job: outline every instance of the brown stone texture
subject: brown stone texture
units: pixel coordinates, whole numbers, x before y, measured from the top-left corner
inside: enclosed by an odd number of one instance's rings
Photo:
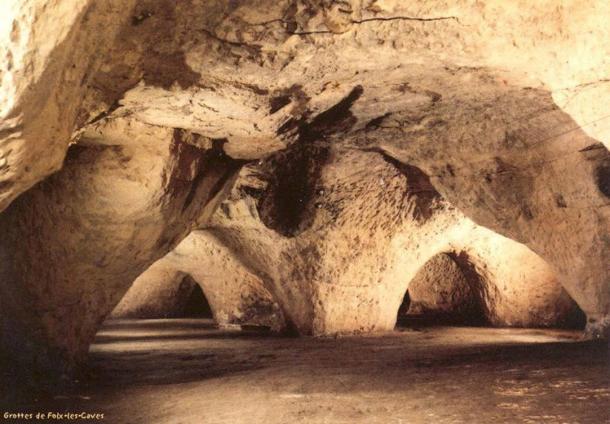
[[[408,287],[407,308],[404,312],[404,316],[414,315],[419,316],[432,315],[444,318],[457,320],[461,318],[466,322],[477,319],[482,320],[479,300],[476,289],[464,274],[459,266],[448,254],[440,253],[428,260],[411,281]]]
[[[408,298],[410,303],[405,314],[451,323],[527,327],[541,327],[577,323],[579,311],[573,300],[559,287],[557,278],[546,264],[526,249],[508,240],[495,236],[459,252],[439,253],[428,260],[417,273],[408,285]]]
[[[182,318],[211,318],[204,313],[209,312],[209,303],[203,293],[197,291],[198,284],[187,274],[171,269],[152,266],[149,269],[150,278],[139,277],[108,318],[113,319],[159,319]],[[197,315],[194,310],[188,311],[189,307],[197,293],[201,293],[203,301],[199,303],[200,308]],[[143,280],[147,284],[138,284]],[[202,304],[208,307],[203,309]]]
[[[5,211],[0,220],[2,239],[0,243],[0,293],[3,345],[25,360],[38,360],[37,344],[46,346],[40,360],[81,362],[99,324],[118,302],[135,278],[151,264],[170,250],[191,231],[192,226],[207,219],[238,167],[235,161],[212,149],[205,150],[187,143],[180,131],[151,126],[134,121],[122,120],[98,127],[85,135],[79,144],[72,147],[63,169],[22,196]]]
[[[260,280],[244,268],[225,247],[220,244],[210,235],[201,231],[194,231],[173,250],[154,264],[138,277],[111,315],[115,318],[155,318],[170,317],[183,307],[195,283],[199,285],[208,301],[215,321],[220,325],[243,325],[267,327],[276,332],[283,331],[285,326],[282,313],[279,306]]]
[[[387,330],[394,328],[400,303],[416,272],[435,255],[446,253],[453,255],[469,279],[475,302],[480,303],[485,319],[495,325],[534,326],[554,325],[567,318],[574,305],[548,264],[526,247],[475,224],[441,198],[420,170],[394,163],[377,152],[340,151],[329,149],[325,154],[325,161],[300,170],[300,163],[291,163],[291,150],[243,171],[230,198],[221,205],[207,229],[229,247],[240,260],[269,285],[288,318],[301,333],[319,335]],[[290,205],[288,196],[274,192],[284,186],[294,189],[303,177],[309,184],[314,173],[316,178],[309,197],[301,194]],[[445,285],[452,292],[459,289],[445,272],[437,272],[426,281],[432,285]],[[271,210],[267,199],[281,197],[286,203],[273,202]],[[275,167],[280,162],[290,173]]]
[[[140,274],[171,251],[195,228],[208,234],[227,261],[234,261],[266,291],[265,302],[276,302],[288,326],[304,334],[356,333],[391,329],[409,282],[428,260],[444,252],[480,281],[478,297],[490,322],[513,325],[550,325],[561,320],[571,297],[588,317],[587,334],[606,337],[610,321],[610,137],[606,101],[610,88],[610,48],[608,32],[609,2],[554,1],[380,0],[211,0],[6,1],[0,5],[0,260],[1,349],[24,363],[81,363],[97,328]],[[219,275],[222,264],[210,263],[197,251],[195,262]],[[212,284],[230,284],[225,276]],[[235,174],[245,165],[234,188]]]
[[[100,112],[83,106],[84,95],[92,89],[91,80],[109,49],[115,42],[118,31],[127,20],[135,0],[109,0],[105,1],[85,0],[62,1],[28,0],[6,0],[0,7],[3,23],[0,27],[0,212],[20,194],[42,179],[61,168],[74,131]]]

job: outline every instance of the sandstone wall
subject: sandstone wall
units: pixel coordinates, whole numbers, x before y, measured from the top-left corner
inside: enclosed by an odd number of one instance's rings
[[[330,148],[325,162],[311,162],[312,166],[289,175],[277,169],[277,158],[243,171],[230,198],[220,206],[208,230],[229,247],[235,256],[268,284],[288,317],[301,333],[318,335],[390,330],[395,326],[398,309],[410,282],[422,266],[437,254],[446,253],[454,255],[477,282],[474,287],[487,319],[495,325],[538,326],[555,325],[566,318],[574,304],[562,288],[557,276],[549,265],[525,246],[475,224],[439,196],[423,173],[415,168],[405,166],[375,152],[339,151]],[[278,210],[271,210],[267,200],[281,195],[273,191],[294,188],[303,177],[312,186],[309,197],[300,194],[293,205],[285,204]],[[291,151],[281,154],[283,166],[293,171],[299,169],[299,165],[290,166]],[[434,274],[438,284],[445,284],[445,275]]]

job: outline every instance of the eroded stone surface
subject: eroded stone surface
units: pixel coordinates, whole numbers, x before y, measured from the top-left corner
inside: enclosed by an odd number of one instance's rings
[[[221,325],[231,324],[265,326],[275,331],[282,331],[285,327],[283,315],[273,297],[256,276],[246,270],[224,246],[216,241],[212,235],[199,231],[194,231],[173,250],[146,270],[134,283],[112,314],[116,318],[158,318],[172,316],[179,308],[186,293],[181,289],[185,276],[191,277],[194,284],[199,284],[210,305],[215,321]]]
[[[106,53],[115,42],[115,36],[127,18],[136,0],[112,0],[100,2],[92,0],[77,0],[68,2],[36,0],[6,0],[0,6],[1,21],[0,26],[0,211],[4,209],[14,198],[42,179],[61,168],[73,132],[84,125],[96,111],[89,109],[81,103],[87,92],[92,89],[91,80]]]
[[[149,273],[153,273],[154,277],[147,280],[147,284],[143,290],[137,290],[137,284],[142,278],[138,278],[111,314],[109,319],[153,319],[186,318],[212,318],[212,313],[207,299],[196,282],[187,274],[175,270],[153,268],[154,264],[149,269]],[[198,303],[199,310],[193,312],[192,308],[193,298],[199,295]]]
[[[268,284],[289,318],[300,332],[307,334],[353,333],[394,329],[398,309],[410,282],[422,266],[437,254],[446,253],[453,256],[472,280],[471,287],[486,319],[494,325],[535,326],[556,325],[565,319],[574,305],[559,283],[552,269],[528,248],[475,224],[446,202],[434,190],[427,177],[416,168],[402,165],[379,153],[339,150],[327,146],[323,154],[325,161],[311,159],[320,157],[322,146],[309,146],[306,154],[296,146],[259,166],[245,168],[230,199],[221,205],[208,230],[227,245],[240,260]],[[292,198],[283,193],[298,186],[302,192]],[[437,272],[433,278],[446,279],[446,275]],[[438,284],[452,285],[450,281],[440,279]],[[283,203],[268,199],[283,198]]]
[[[125,120],[92,129],[70,152],[64,169],[19,198],[1,217],[0,226],[3,235],[0,247],[2,344],[16,359],[35,362],[61,372],[63,365],[82,361],[99,324],[118,302],[135,278],[151,264],[177,245],[190,231],[193,225],[204,222],[213,210],[240,164],[215,149],[205,150],[186,143],[182,132]]]
[[[134,83],[120,102],[121,110],[149,123],[186,128],[211,138],[227,138],[226,151],[236,157],[255,158],[298,140],[340,140],[362,149],[382,149],[390,156],[424,170],[442,195],[477,223],[523,243],[547,260],[562,278],[562,283],[592,319],[602,322],[610,309],[608,221],[606,171],[609,158],[602,99],[607,85],[607,47],[604,42],[606,5],[583,7],[575,3],[508,6],[494,2],[473,5],[467,2],[343,2],[267,2],[255,0],[238,4],[186,2],[140,2],[136,7],[138,18],[123,29],[122,36],[134,43],[116,46],[111,53],[96,95],[127,89],[116,85],[118,81]],[[180,69],[188,78],[178,78],[166,69]],[[168,34],[161,39],[158,35],[160,27]]]
[[[431,322],[435,319],[450,323],[504,326],[537,327],[564,325],[575,326],[582,325],[582,313],[565,291],[561,289],[556,276],[547,265],[524,247],[504,238],[488,235],[465,242],[461,249],[438,254],[429,259],[416,274],[408,286],[409,309],[404,314],[423,318]]]
[[[220,194],[237,160],[263,159],[260,178],[251,178],[210,229],[275,296],[286,317],[305,333],[354,332],[390,327],[407,282],[432,255],[449,251],[488,265],[493,275],[508,276],[513,288],[524,282],[512,261],[523,260],[518,270],[544,276],[532,310],[551,311],[517,318],[529,323],[554,318],[550,306],[557,293],[553,273],[588,316],[590,334],[607,334],[610,308],[609,170],[610,158],[605,101],[609,78],[607,28],[610,5],[602,2],[508,2],[355,0],[342,2],[301,0],[188,1],[150,0],[47,2],[33,0],[2,2],[0,34],[0,82],[0,211],[14,201],[1,217],[3,332],[23,331],[63,356],[79,359],[97,324],[141,271],[176,245],[193,228],[206,220],[199,215],[211,192]],[[495,299],[493,316],[518,315],[526,301],[518,295],[506,305]],[[58,169],[73,140],[64,168],[16,200],[18,195]],[[28,310],[41,310],[40,320],[30,317]],[[342,306],[331,306],[335,297],[344,299]],[[218,164],[205,151],[223,158]],[[445,201],[430,193],[432,185]],[[499,257],[495,248],[511,253]]]
[[[407,315],[423,316],[432,315],[447,320],[470,322],[482,321],[484,317],[477,294],[476,287],[472,286],[456,262],[448,254],[442,253],[430,258],[426,263],[417,273],[409,284],[407,293],[408,307],[403,313]]]

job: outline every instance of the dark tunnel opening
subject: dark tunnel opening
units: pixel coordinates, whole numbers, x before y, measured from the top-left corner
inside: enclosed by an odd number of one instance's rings
[[[188,298],[186,303],[184,307],[183,316],[185,318],[207,318],[212,319],[213,317],[211,309],[209,304],[200,286],[196,284]]]
[[[213,319],[213,314],[208,301],[200,285],[187,275],[182,282],[192,286],[191,292],[186,299],[181,312],[176,318],[198,318]]]

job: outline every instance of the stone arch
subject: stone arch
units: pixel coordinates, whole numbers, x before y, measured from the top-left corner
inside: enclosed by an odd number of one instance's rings
[[[211,306],[203,289],[191,276],[183,272],[164,267],[151,270],[152,266],[148,271],[145,290],[138,290],[139,278],[134,282],[134,286],[128,291],[111,313],[110,318],[124,319],[192,318],[190,317],[214,318]]]
[[[609,47],[606,38],[607,8],[602,1],[585,8],[578,2],[551,10],[545,4],[516,8],[493,4],[440,4],[426,14],[418,2],[378,2],[337,10],[324,2],[258,1],[231,2],[109,1],[80,0],[76,6],[36,4],[9,8],[14,23],[0,27],[2,84],[0,94],[0,200],[2,240],[0,262],[3,341],[13,357],[39,356],[36,348],[67,362],[81,361],[95,329],[138,274],[170,250],[195,226],[203,223],[243,160],[259,159],[297,142],[307,145],[300,157],[333,148],[336,152],[377,150],[399,163],[415,165],[425,172],[445,199],[470,220],[527,246],[552,266],[566,289],[588,315],[590,333],[601,336],[610,327],[608,162],[607,108]],[[246,260],[275,291],[304,333],[350,331],[358,319],[347,308],[321,308],[325,301],[341,294],[357,300],[350,306],[374,312],[370,322],[358,323],[359,331],[386,328],[393,318],[374,303],[388,301],[385,279],[371,301],[364,298],[378,281],[374,277],[358,285],[332,284],[340,280],[330,265],[312,270],[299,258],[304,251],[311,262],[334,255],[330,241],[319,244],[305,241],[264,263],[252,253]],[[282,233],[269,240],[287,245],[284,235],[304,234],[318,224],[290,207],[280,210]],[[318,199],[318,186],[303,184],[300,189],[312,209],[321,208],[320,219],[337,216],[342,199]],[[274,259],[301,263],[285,275],[268,270]],[[240,235],[225,229],[216,232],[237,250]],[[333,235],[360,248],[366,243],[338,232]],[[366,172],[381,172],[381,166],[352,161]],[[27,341],[16,347],[10,332],[28,334]],[[389,267],[394,259],[387,257],[370,266]],[[573,50],[584,42],[589,61]],[[60,168],[70,145],[64,168],[33,188],[35,184]],[[317,170],[315,166],[298,168],[300,176]],[[127,235],[109,241],[104,235],[116,232]],[[121,209],[128,198],[141,207]],[[289,282],[319,279],[296,288]],[[544,22],[544,40],[533,22]],[[125,116],[130,116],[132,131],[125,127]],[[420,226],[413,230],[428,241]],[[53,23],[58,33],[43,30]],[[444,206],[446,221],[453,214]]]
[[[477,298],[487,320],[495,325],[544,326],[556,324],[573,304],[550,266],[526,246],[478,225],[466,217],[437,193],[426,174],[415,166],[405,165],[378,151],[358,152],[331,148],[327,161],[316,173],[317,188],[314,198],[302,204],[307,224],[300,232],[286,236],[268,226],[259,215],[265,212],[256,207],[260,191],[265,189],[265,163],[244,169],[232,194],[221,206],[211,221],[209,231],[247,265],[251,271],[267,281],[271,291],[275,290],[278,301],[297,323],[298,332],[316,335],[381,331],[394,328],[397,311],[407,289],[406,285],[429,259],[438,254],[449,253],[464,271],[484,277],[485,284],[473,284],[473,290],[483,291]],[[534,291],[539,297],[527,298],[525,290]]]
[[[187,237],[171,252],[151,266],[136,279],[127,293],[112,313],[113,318],[126,318],[171,317],[184,310],[189,295],[198,287],[202,290],[209,304],[213,318],[218,325],[243,325],[265,327],[277,332],[283,331],[286,326],[282,312],[276,301],[260,279],[250,273],[221,245],[210,235],[202,231],[194,231]]]
[[[410,303],[407,314],[424,316],[442,323],[456,323],[482,325],[522,327],[546,327],[569,326],[583,324],[582,311],[560,284],[551,267],[524,246],[498,235],[493,234],[487,230],[483,236],[474,237],[460,246],[455,242],[450,250],[445,250],[429,257],[408,284],[407,291]]]
[[[80,144],[72,146],[62,170],[18,198],[0,217],[0,230],[3,235],[0,245],[0,338],[9,357],[55,373],[69,373],[85,360],[89,346],[100,324],[116,305],[138,275],[173,248],[190,232],[193,226],[208,219],[224,195],[241,164],[211,146],[199,147],[191,143],[187,133],[177,130],[151,126],[127,119],[98,125],[82,136]]]
[[[183,279],[182,283],[190,285],[192,287],[184,305],[182,312],[182,317],[187,318],[213,318],[212,310],[208,300],[200,285],[188,275]]]
[[[431,257],[417,272],[408,287],[398,312],[397,324],[403,324],[409,321],[415,321],[421,323],[452,324],[482,324],[487,320],[481,304],[481,298],[478,292],[480,285],[466,276],[456,261],[448,253],[440,253]]]

